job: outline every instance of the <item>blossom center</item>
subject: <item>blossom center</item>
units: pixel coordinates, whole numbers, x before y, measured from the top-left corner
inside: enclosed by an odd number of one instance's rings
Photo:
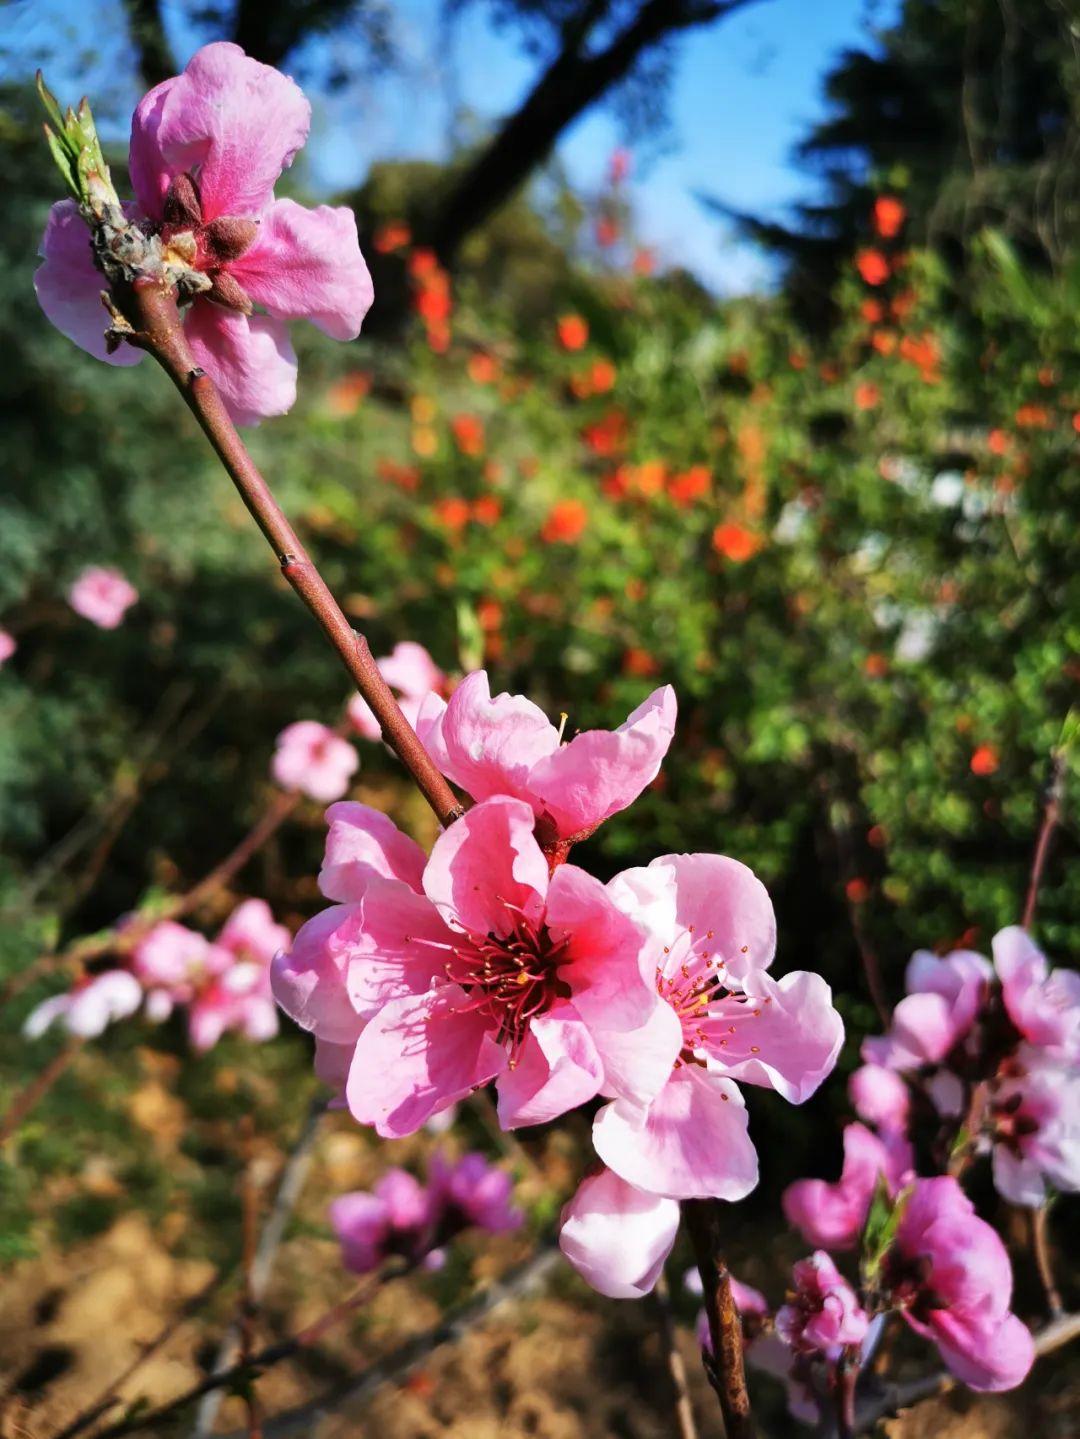
[[[726,959],[713,948],[714,931],[698,932],[694,926],[689,926],[664,948],[663,962],[655,970],[658,994],[675,1010],[682,1027],[683,1045],[675,1065],[694,1064],[705,1066],[708,1052],[722,1050],[738,1031],[742,1020],[755,1018],[762,1012],[749,997],[732,990],[726,976]]]
[[[469,997],[467,1009],[483,1013],[495,1024],[497,1041],[509,1049],[511,1069],[516,1066],[532,1020],[550,1009],[557,999],[570,997],[570,986],[559,974],[560,967],[569,961],[569,936],[556,940],[542,923],[536,924],[519,911],[507,905],[513,924],[509,934],[463,935],[445,964],[446,980],[460,986]]]

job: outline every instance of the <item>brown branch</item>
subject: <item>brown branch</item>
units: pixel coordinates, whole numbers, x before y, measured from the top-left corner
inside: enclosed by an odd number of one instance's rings
[[[1060,820],[1063,801],[1066,767],[1066,750],[1062,747],[1053,752],[1050,781],[1047,790],[1040,828],[1036,844],[1021,925],[1026,929],[1030,929],[1034,920],[1040,890],[1053,834]]]
[[[662,1273],[653,1292],[653,1302],[658,1316],[661,1338],[668,1370],[671,1378],[674,1395],[675,1413],[680,1439],[699,1439],[688,1384],[687,1370],[677,1343],[676,1332],[672,1317],[669,1287]]]
[[[19,1092],[0,1121],[0,1147],[7,1143],[17,1131],[24,1120],[67,1069],[86,1041],[79,1037],[71,1037],[66,1044],[37,1076]]]
[[[754,1439],[756,1431],[746,1387],[741,1323],[732,1298],[729,1272],[721,1254],[719,1200],[688,1200],[683,1203],[682,1211],[692,1244],[703,1287],[703,1299],[712,1345],[712,1359],[703,1358],[710,1382],[718,1397],[724,1421],[727,1439]]]
[[[253,1275],[258,1239],[259,1196],[253,1171],[253,1148],[254,1130],[250,1115],[245,1115],[243,1127],[244,1168],[242,1184],[242,1268],[243,1282],[240,1306],[239,1330],[240,1338],[240,1361],[246,1368],[250,1366],[255,1347],[255,1335],[259,1298],[254,1289]],[[250,1381],[244,1388],[243,1395],[247,1410],[247,1439],[262,1439],[260,1412],[254,1373]]]
[[[169,375],[203,430],[247,507],[278,559],[284,577],[315,618],[381,725],[384,739],[394,749],[442,824],[447,825],[463,813],[463,808],[401,710],[394,695],[380,673],[365,638],[353,630],[274,497],[240,437],[211,378],[196,363],[181,323],[174,291],[155,281],[139,278],[119,299],[136,331],[130,340],[151,354]]]
[[[155,908],[152,914],[137,916],[123,924],[76,939],[61,952],[44,954],[15,974],[0,991],[0,1005],[6,1004],[36,978],[46,973],[66,970],[108,954],[123,956],[131,952],[158,922],[167,919],[178,919],[196,910],[203,902],[228,884],[296,809],[304,797],[299,792],[276,792],[264,813],[228,855],[191,889]]]
[[[1045,1203],[1032,1211],[1032,1245],[1037,1268],[1047,1301],[1048,1308],[1052,1319],[1056,1320],[1062,1317],[1064,1310],[1060,1292],[1056,1283],[1050,1251],[1048,1230],[1049,1210],[1049,1203]]]
[[[941,1394],[958,1382],[948,1371],[943,1371],[902,1383],[884,1385],[878,1393],[864,1397],[858,1406],[855,1429],[856,1434],[869,1432],[883,1419],[890,1417],[922,1400]],[[1035,1358],[1043,1357],[1080,1336],[1080,1312],[1063,1315],[1034,1335]]]

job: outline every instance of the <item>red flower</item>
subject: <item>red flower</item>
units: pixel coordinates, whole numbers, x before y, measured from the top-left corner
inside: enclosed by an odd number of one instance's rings
[[[496,523],[501,515],[502,509],[501,502],[498,497],[491,495],[480,496],[472,504],[472,517],[476,522],[486,526],[490,526]]]
[[[541,531],[541,537],[545,543],[575,543],[586,528],[589,513],[584,503],[575,499],[567,499],[556,502],[551,508]]]
[[[1000,762],[998,753],[994,746],[987,744],[983,744],[976,748],[971,757],[970,766],[972,773],[977,776],[984,777],[993,774],[999,767]]]
[[[753,557],[763,545],[761,537],[738,523],[732,522],[724,522],[715,527],[712,537],[712,544],[715,551],[726,559],[734,563],[742,563]]]
[[[326,399],[328,408],[333,415],[344,418],[354,414],[363,398],[369,393],[371,386],[371,375],[363,371],[352,371],[331,385],[327,392]]]
[[[604,248],[609,248],[617,244],[620,234],[619,225],[613,218],[605,216],[599,216],[595,223],[595,237],[598,244]]]
[[[436,501],[433,507],[433,512],[438,522],[448,529],[456,532],[462,530],[470,516],[470,506],[463,498],[451,497]]]
[[[649,277],[655,272],[656,264],[656,258],[655,251],[649,247],[638,247],[635,251],[632,263],[633,272],[640,277]]]
[[[499,375],[499,366],[497,361],[493,356],[481,351],[477,351],[470,355],[467,365],[467,370],[469,377],[474,383],[484,385],[494,383]]]
[[[889,277],[890,269],[888,260],[879,250],[866,248],[859,251],[856,256],[855,261],[856,269],[866,285],[877,286],[884,284]]]
[[[871,892],[869,883],[861,877],[856,877],[849,880],[845,885],[845,894],[850,904],[862,904],[868,900]]]
[[[381,226],[375,233],[373,240],[373,246],[378,253],[387,254],[398,250],[408,245],[411,241],[411,229],[406,223],[399,221],[392,221]]]
[[[606,393],[614,387],[617,376],[616,368],[610,360],[601,358],[593,362],[590,372],[590,380],[593,393],[598,394]]]
[[[479,456],[484,452],[485,439],[483,422],[476,415],[466,414],[458,414],[451,419],[451,429],[455,443],[460,453],[473,457]]]
[[[879,404],[881,397],[881,391],[877,384],[870,382],[861,382],[856,387],[854,393],[854,401],[856,408],[863,411],[873,409]]]
[[[578,314],[568,314],[559,318],[557,325],[558,339],[563,348],[569,351],[579,351],[587,344],[589,336],[589,328],[585,319]]]
[[[680,507],[687,507],[708,494],[711,484],[711,473],[706,465],[695,465],[685,471],[672,475],[668,482],[668,493],[673,502]]]
[[[877,234],[885,239],[896,238],[906,219],[906,209],[902,202],[894,196],[883,195],[876,198],[873,207],[873,225]]]

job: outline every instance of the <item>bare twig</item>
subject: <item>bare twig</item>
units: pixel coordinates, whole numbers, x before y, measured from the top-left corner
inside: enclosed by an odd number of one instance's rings
[[[692,1244],[703,1287],[703,1299],[712,1345],[712,1361],[706,1360],[706,1372],[719,1400],[728,1439],[754,1439],[756,1431],[746,1387],[741,1323],[732,1298],[729,1272],[721,1254],[719,1201],[714,1200],[688,1200],[683,1203],[682,1210]]]
[[[1047,789],[1040,828],[1036,844],[1021,925],[1026,929],[1030,929],[1034,920],[1040,890],[1052,838],[1061,816],[1066,768],[1066,751],[1063,745],[1055,750],[1052,757],[1050,780]]]
[[[855,1433],[860,1434],[872,1430],[880,1420],[891,1416],[923,1400],[943,1393],[958,1381],[946,1370],[902,1383],[889,1384],[880,1388],[879,1392],[863,1397],[859,1404],[856,1418]],[[1080,1337],[1080,1312],[1063,1315],[1034,1335],[1035,1357],[1042,1357]]]
[[[7,1143],[17,1131],[24,1120],[67,1069],[86,1042],[82,1038],[73,1036],[57,1053],[46,1067],[17,1094],[0,1122],[0,1147]]]
[[[258,1239],[259,1194],[253,1171],[253,1148],[254,1130],[250,1115],[245,1115],[243,1127],[244,1166],[242,1185],[242,1264],[243,1284],[240,1307],[239,1331],[240,1337],[240,1363],[249,1368],[253,1352],[258,1305],[258,1298],[253,1287],[253,1269]],[[259,1402],[256,1391],[255,1373],[244,1387],[243,1396],[247,1411],[247,1439],[262,1439]]]
[[[463,812],[463,808],[401,710],[394,695],[380,673],[365,638],[354,631],[274,497],[240,437],[211,378],[196,363],[181,323],[174,290],[156,281],[139,278],[119,300],[135,329],[131,341],[151,354],[168,374],[197,420],[281,565],[282,574],[316,619],[382,727],[384,737],[398,755],[442,824],[448,825]]]
[[[254,1303],[261,1303],[266,1292],[276,1256],[295,1206],[302,1192],[311,1164],[321,1121],[326,1111],[326,1101],[318,1100],[311,1105],[305,1122],[283,1168],[271,1212],[262,1230],[248,1270],[248,1291]],[[216,1389],[206,1395],[198,1408],[192,1438],[211,1432],[222,1400],[222,1390]],[[236,1325],[229,1329],[219,1347],[213,1367],[214,1371],[224,1370],[235,1359],[239,1335]]]
[[[686,1367],[677,1344],[676,1332],[671,1313],[670,1291],[665,1277],[661,1274],[653,1292],[653,1302],[657,1313],[666,1362],[673,1385],[676,1420],[680,1439],[697,1439],[697,1430],[689,1388]]]
[[[120,1402],[119,1392],[137,1373],[150,1358],[161,1350],[187,1321],[191,1319],[228,1277],[227,1271],[219,1271],[194,1295],[188,1299],[152,1340],[148,1342],[124,1371],[108,1384],[95,1400],[78,1414],[60,1431],[55,1435],[53,1439],[74,1439]]]
[[[1050,1206],[1049,1201],[1032,1211],[1032,1243],[1037,1268],[1047,1301],[1047,1305],[1052,1319],[1057,1320],[1063,1316],[1064,1310],[1060,1293],[1055,1280],[1049,1244],[1048,1226]]]
[[[551,1270],[564,1261],[554,1244],[547,1244],[529,1259],[489,1286],[475,1298],[448,1314],[430,1329],[408,1341],[382,1360],[329,1390],[318,1398],[267,1420],[264,1439],[288,1439],[292,1436],[309,1437],[326,1417],[338,1413],[344,1404],[361,1405],[388,1384],[400,1382],[440,1347],[457,1342],[507,1305],[518,1302],[543,1286]],[[225,1439],[242,1439],[234,1433]]]

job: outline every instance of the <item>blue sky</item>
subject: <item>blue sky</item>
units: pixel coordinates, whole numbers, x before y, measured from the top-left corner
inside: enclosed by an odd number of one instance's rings
[[[721,24],[683,38],[675,62],[670,128],[661,145],[637,152],[631,186],[640,235],[665,257],[690,266],[710,286],[728,293],[768,282],[769,265],[753,247],[735,240],[728,227],[706,213],[693,197],[697,191],[714,194],[737,209],[782,216],[786,205],[815,193],[814,178],[795,167],[791,151],[810,123],[824,113],[822,86],[826,72],[844,47],[867,42],[872,28],[894,20],[900,0],[760,0]],[[471,6],[457,28],[451,67],[443,63],[445,39],[438,22],[439,0],[395,0],[392,6],[405,69],[354,88],[345,100],[319,102],[309,153],[310,174],[319,187],[331,190],[359,183],[372,161],[384,158],[440,158],[452,146],[452,119],[459,105],[469,114],[473,135],[516,105],[535,76],[535,63],[520,53],[511,34],[497,34],[486,22],[484,5]],[[0,11],[5,70],[36,60],[33,50],[67,32],[84,41],[88,11],[99,15],[100,78],[125,73],[121,0],[17,0]],[[558,155],[572,181],[586,190],[598,188],[619,135],[612,115],[600,109],[587,115],[564,136]],[[186,60],[197,39],[174,26],[171,37],[180,62]],[[69,83],[83,88],[95,78],[73,73]]]

